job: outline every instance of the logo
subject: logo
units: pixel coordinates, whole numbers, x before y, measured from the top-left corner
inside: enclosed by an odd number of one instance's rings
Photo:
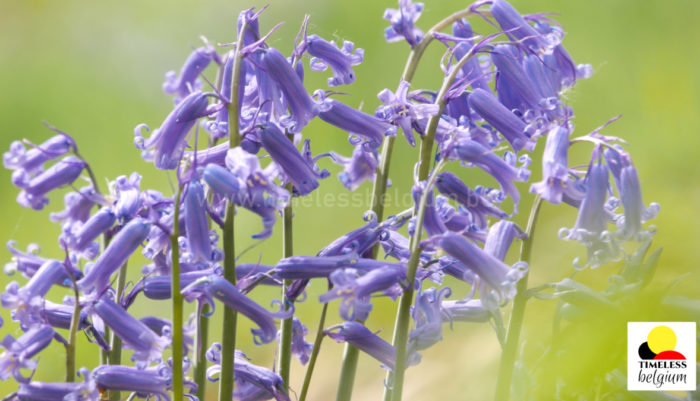
[[[696,324],[692,322],[628,322],[628,390],[664,391],[668,390],[691,391],[696,390],[696,341]]]

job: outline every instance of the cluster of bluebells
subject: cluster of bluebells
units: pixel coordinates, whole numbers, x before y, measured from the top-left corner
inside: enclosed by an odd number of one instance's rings
[[[180,197],[142,188],[138,172],[116,178],[104,193],[93,183],[77,190],[74,184],[85,171],[94,177],[71,137],[62,132],[40,144],[16,141],[2,158],[20,192],[17,199],[22,206],[40,210],[48,204],[47,193],[69,185],[64,210],[50,215],[62,227],[58,243],[64,259],[43,258],[33,243],[24,253],[12,242],[7,243],[13,258],[5,270],[25,277],[7,285],[0,299],[24,334],[3,339],[0,357],[0,379],[13,378],[18,384],[17,400],[97,400],[105,391],[124,391],[164,400],[169,399],[173,364],[183,364],[186,372],[203,345],[196,337],[193,323],[184,328],[186,360],[173,362],[162,355],[171,346],[172,322],[157,316],[135,317],[129,309],[137,299],[164,300],[172,298],[170,282],[179,278],[185,300],[198,304],[192,323],[208,304],[212,314],[219,303],[253,322],[252,343],[265,345],[278,339],[278,320],[293,317],[293,306],[272,311],[247,296],[258,285],[279,286],[283,280],[293,280],[283,299],[294,303],[312,282],[327,281],[331,288],[317,299],[322,303],[339,302],[340,323],[324,330],[329,337],[355,346],[393,370],[397,349],[363,324],[377,295],[397,299],[406,289],[417,289],[408,346],[408,365],[420,363],[420,351],[440,341],[444,324],[457,321],[486,322],[499,317],[499,309],[516,295],[516,284],[528,271],[525,262],[505,262],[512,243],[527,236],[514,222],[521,196],[516,182],[530,182],[529,155],[544,140],[542,178],[528,189],[553,204],[565,203],[580,210],[574,227],[560,232],[563,239],[580,241],[587,249],[587,258],[578,265],[594,267],[623,256],[624,241],[646,241],[652,233],[642,225],[656,214],[659,206],[643,204],[636,168],[618,140],[595,131],[575,139],[595,144],[587,169],[569,167],[568,150],[573,138],[573,110],[566,103],[565,92],[592,72],[588,65],[576,65],[562,44],[563,30],[543,15],[521,15],[505,0],[475,2],[469,9],[490,21],[497,34],[485,37],[473,31],[467,20],[454,21],[452,32],[433,34],[447,49],[441,68],[456,78],[445,92],[411,88],[410,82],[399,80],[395,90],[385,89],[377,94],[381,104],[372,115],[346,104],[334,89],[353,83],[365,52],[346,40],[342,45],[308,32],[305,19],[290,56],[273,47],[259,30],[260,11],[244,10],[237,21],[246,28],[235,50],[206,43],[192,52],[178,73],[168,72],[163,88],[175,105],[155,130],[142,123],[134,129],[134,142],[147,162],[176,174]],[[377,178],[381,143],[401,130],[410,146],[426,135],[434,118],[437,166],[450,162],[462,170],[480,169],[492,178],[484,185],[467,184],[454,172],[433,170],[428,181],[416,179],[412,190],[415,208],[379,222],[375,213],[366,213],[364,224],[333,241],[314,255],[294,255],[270,265],[243,263],[236,266],[237,285],[223,278],[220,234],[228,204],[260,216],[262,228],[251,236],[262,240],[272,235],[278,217],[293,197],[309,196],[331,174],[318,164],[330,161],[343,167],[337,178],[351,191]],[[107,329],[131,351],[130,359],[119,366],[106,364],[82,371],[84,382],[50,383],[31,381],[39,353],[53,341],[64,342],[76,306],[81,309],[78,326],[98,348],[110,349]],[[236,389],[232,397],[239,400],[290,399],[281,377],[272,369],[254,365],[238,350],[234,362]],[[398,9],[387,10],[386,40],[417,46],[426,36],[415,24],[424,5],[400,0]],[[347,147],[315,155],[303,128],[317,118],[348,133]],[[142,278],[125,291],[117,286],[114,276],[136,252],[150,261],[141,268]],[[312,346],[305,340],[306,326],[294,317],[292,351],[301,363],[307,363]],[[306,88],[304,78],[306,65],[311,71],[330,71],[327,88]],[[206,354],[210,365],[206,376],[215,381],[221,366],[221,346],[215,342]],[[417,277],[408,276],[411,253],[409,236],[422,238]],[[471,291],[465,299],[446,300],[453,291],[442,282],[447,276]],[[76,288],[80,297],[69,295],[59,303],[46,298],[52,287]],[[229,123],[238,119],[241,145],[230,147]],[[180,278],[170,276],[174,258],[180,263]],[[210,147],[198,149],[199,135],[208,135]],[[216,86],[201,78],[205,72],[218,75]],[[177,231],[178,253],[174,252],[170,238]],[[184,380],[193,394],[197,384]],[[610,175],[618,194],[614,198]]]

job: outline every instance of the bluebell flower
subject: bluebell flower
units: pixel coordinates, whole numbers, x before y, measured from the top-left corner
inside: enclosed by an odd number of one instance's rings
[[[11,143],[9,151],[3,154],[3,164],[5,168],[13,170],[19,170],[24,174],[35,174],[42,171],[44,163],[59,157],[67,153],[75,147],[75,142],[69,135],[61,134],[52,137],[39,145],[33,145],[27,150],[24,144],[20,141],[15,141]]]
[[[443,322],[449,322],[451,325],[453,321],[467,322],[484,322],[488,321],[491,315],[489,310],[484,306],[480,299],[471,299],[469,300],[463,300],[443,301],[441,307]]]
[[[421,119],[426,119],[439,113],[439,105],[430,103],[417,103],[409,102],[408,97],[409,82],[402,80],[394,94],[389,89],[385,89],[378,93],[378,98],[385,104],[377,108],[375,115],[383,120],[388,121],[397,126],[401,127],[407,140],[411,146],[415,146],[415,139],[413,133],[413,126]]]
[[[455,60],[461,60],[470,50],[474,46],[474,42],[470,39],[475,36],[469,23],[466,19],[461,19],[452,24],[452,32],[455,37],[463,39],[455,44],[454,53]],[[488,76],[482,68],[477,57],[470,57],[462,67],[462,77],[467,79],[473,89],[480,88],[486,90],[490,90],[488,83]]]
[[[17,202],[24,207],[30,207],[36,210],[41,210],[50,200],[45,196],[51,191],[57,188],[71,184],[79,177],[86,163],[73,156],[67,156],[54,164],[53,166],[31,178],[26,174],[13,175],[13,183],[23,190],[17,195]]]
[[[117,198],[115,206],[116,215],[120,221],[127,221],[136,216],[142,206],[140,188],[140,184],[141,176],[135,172],[128,177],[124,175],[120,176],[111,184],[111,188]]]
[[[4,267],[4,272],[9,275],[11,275],[16,271],[21,272],[23,276],[29,278],[33,277],[36,271],[48,260],[38,255],[40,248],[36,243],[29,244],[25,253],[16,248],[16,241],[10,240],[7,244],[7,248],[13,258]]]
[[[333,41],[329,42],[325,40],[317,35],[310,35],[305,40],[305,47],[309,54],[313,57],[310,62],[311,69],[315,71],[323,71],[329,66],[333,72],[333,77],[328,79],[328,86],[335,86],[350,84],[355,81],[355,75],[352,66],[360,64],[363,60],[364,50],[359,48],[354,50],[354,44],[349,41],[344,41],[341,50]]]
[[[522,64],[522,56],[513,46],[507,45],[499,45],[494,47],[490,54],[497,71],[501,80],[497,89],[500,92],[504,85],[510,86],[526,104],[518,107],[523,114],[529,109],[535,109],[540,107],[540,103],[542,99],[542,95],[534,83],[526,73]]]
[[[461,204],[468,211],[477,227],[482,228],[486,228],[488,223],[487,219],[489,216],[501,219],[508,215],[492,203],[486,198],[470,188],[454,174],[450,172],[443,172],[438,175],[435,186],[439,191],[450,199],[454,200]]]
[[[616,223],[619,229],[615,234],[619,238],[623,240],[633,238],[638,241],[642,241],[651,237],[651,232],[643,229],[643,223],[656,217],[660,208],[657,203],[651,203],[647,208],[643,203],[641,189],[637,172],[628,154],[620,149],[617,151],[611,149],[607,149],[604,154],[608,165],[613,174],[616,182],[621,203],[624,209],[624,214],[616,218]]]
[[[43,309],[42,312],[42,319],[53,328],[59,328],[67,330],[70,328],[74,311],[74,305],[64,304],[57,304],[47,300],[44,300],[42,304]],[[88,315],[85,310],[81,310],[78,322],[78,329],[83,330],[88,329],[91,325],[88,319]]]
[[[608,261],[616,258],[619,254],[619,248],[607,230],[607,224],[610,219],[609,213],[606,209],[606,203],[608,196],[609,169],[599,161],[591,163],[586,179],[586,189],[585,196],[580,204],[576,223],[572,229],[562,228],[559,233],[560,238],[567,240],[576,240],[587,247],[588,256],[585,265],[581,266],[577,258],[574,262],[574,266],[578,268],[590,265],[592,269]]]
[[[142,369],[119,365],[103,365],[99,366],[93,370],[92,375],[98,388],[102,391],[115,391],[134,392],[142,398],[148,398],[153,397],[157,401],[171,401],[168,392],[172,387],[172,372],[170,367],[161,363],[159,365]],[[188,387],[191,394],[195,392],[198,386],[195,383],[185,380],[184,384]]]
[[[509,110],[491,93],[482,89],[475,89],[469,97],[468,101],[471,108],[489,124],[499,132],[511,145],[516,152],[524,149],[528,151],[532,151],[535,145],[534,141],[525,135],[526,124],[517,116]]]
[[[0,294],[1,306],[6,309],[13,309],[13,320],[20,322],[20,326],[25,329],[42,321],[41,314],[43,307],[43,299],[53,285],[70,281],[65,265],[57,260],[47,260],[36,272],[26,285],[22,287],[15,281],[11,282],[6,286],[5,293]]]
[[[552,47],[558,43],[552,42],[549,38],[541,34],[523,18],[517,10],[505,0],[495,0],[492,4],[490,11],[492,15],[502,29],[507,35],[520,41],[532,52],[539,53],[550,53]]]
[[[516,226],[513,222],[505,220],[500,220],[492,225],[489,229],[484,246],[484,251],[492,255],[503,262],[512,243],[515,238],[525,239],[528,236]]]
[[[313,345],[305,340],[305,337],[308,333],[306,326],[295,316],[292,323],[292,335],[291,352],[299,361],[304,366],[308,361],[313,348]]]
[[[83,382],[43,382],[33,381],[25,383],[20,383],[16,396],[19,401],[99,401],[101,396],[93,379],[89,371],[85,368],[80,368],[78,375],[83,377]]]
[[[95,291],[100,292],[107,287],[110,281],[110,276],[123,265],[147,237],[152,224],[140,218],[136,218],[127,224],[117,233],[108,246],[93,264],[89,268],[83,278],[77,282],[78,288],[85,293]]]
[[[423,32],[418,28],[414,24],[420,16],[424,7],[424,3],[414,3],[410,0],[399,0],[399,9],[386,9],[382,17],[390,22],[390,26],[385,29],[385,37],[388,42],[395,42],[405,39],[411,47],[415,46],[423,39]]]
[[[213,94],[194,91],[177,104],[161,125],[148,139],[144,139],[141,133],[142,128],[149,129],[145,124],[138,125],[134,131],[134,142],[137,148],[144,151],[143,155],[146,160],[153,160],[156,168],[170,170],[175,169],[183,154],[186,143],[187,135],[194,126],[199,118],[209,115],[219,110],[224,104],[209,105],[209,97],[216,96]]]
[[[423,228],[429,237],[441,234],[448,230],[436,209],[434,193],[432,188],[430,188],[427,197],[424,215]],[[414,185],[412,189],[412,194],[414,201],[416,213],[425,189],[425,183],[421,182]]]
[[[155,333],[144,324],[134,317],[129,314],[122,306],[114,302],[109,292],[108,292],[91,305],[89,311],[99,316],[104,323],[111,328],[113,333],[121,339],[126,347],[133,350],[132,360],[136,361],[137,365],[142,368],[146,366],[151,362],[160,361],[162,358],[162,352],[170,343],[170,338]]]
[[[391,136],[395,135],[396,127],[387,122],[348,106],[334,99],[326,98],[324,101],[326,108],[319,113],[319,118],[327,123],[337,127],[352,134],[364,138],[367,147],[373,149],[378,148],[382,142],[385,135]],[[356,139],[351,139],[351,143],[356,144],[361,141]]]
[[[286,258],[280,260],[275,267],[275,274],[279,277],[285,279],[305,279],[325,277],[328,278],[335,271],[342,268],[352,268],[358,271],[367,272],[387,265],[388,262],[378,261],[368,258],[359,258],[357,253],[353,253],[334,256],[294,256]]]
[[[495,309],[499,304],[503,304],[514,297],[516,293],[516,283],[527,273],[527,265],[521,262],[517,263],[512,267],[508,266],[495,256],[483,250],[459,234],[448,233],[436,238],[437,244],[449,255],[460,261],[479,276],[482,282],[480,290],[482,301],[490,309]]]
[[[543,177],[542,181],[532,184],[530,188],[530,192],[538,194],[544,199],[552,203],[557,204],[561,203],[564,193],[567,189],[569,181],[568,152],[569,144],[569,130],[565,127],[561,126],[557,126],[551,130],[547,136],[545,148],[542,158],[542,171]]]
[[[191,180],[187,186],[183,204],[184,208],[184,216],[186,231],[186,235],[188,240],[189,250],[193,255],[195,260],[201,260],[208,261],[213,259],[213,255],[206,211],[206,201],[202,185],[196,180]]]
[[[372,307],[369,299],[374,293],[388,289],[397,284],[406,285],[406,267],[398,264],[389,264],[384,267],[375,269],[358,277],[358,271],[352,268],[335,270],[330,276],[330,280],[333,284],[333,288],[319,297],[319,302],[326,303],[338,298],[342,298],[340,309],[340,315],[346,320],[366,320]]]
[[[278,318],[282,319],[290,317],[295,309],[291,308],[277,312],[270,312],[265,309],[243,294],[232,284],[224,278],[217,275],[210,275],[194,282],[183,289],[182,293],[189,302],[195,299],[198,299],[209,304],[214,308],[213,297],[224,303],[228,307],[237,311],[251,320],[258,325],[258,328],[251,329],[256,344],[263,344],[268,343],[274,340],[277,331],[274,319]]]
[[[302,196],[307,195],[319,186],[318,179],[327,177],[329,174],[327,170],[321,170],[315,165],[315,161],[311,156],[309,140],[305,141],[302,154],[300,153],[294,145],[275,124],[268,123],[260,126],[257,131],[259,135],[262,145],[271,157],[280,168],[286,178],[293,184],[295,192]]]
[[[281,116],[279,122],[292,133],[299,133],[319,112],[319,106],[308,93],[304,87],[302,81],[297,73],[292,67],[286,58],[277,50],[273,48],[259,50],[258,60],[267,74],[267,79],[274,81],[284,95],[285,102],[291,112],[291,116]]]
[[[363,218],[368,223],[361,227],[341,236],[319,251],[318,256],[339,256],[353,252],[357,254],[362,255],[371,248],[378,242],[383,231],[377,221],[376,213],[367,213]]]
[[[529,171],[527,167],[529,160],[525,160],[522,167],[514,167],[514,156],[506,151],[503,160],[491,150],[472,140],[459,140],[454,147],[454,151],[457,157],[462,160],[470,163],[482,169],[492,176],[499,184],[503,192],[511,197],[515,205],[514,214],[517,210],[517,205],[520,198],[519,192],[514,183],[516,181],[527,181],[529,178]]]
[[[367,150],[362,145],[356,145],[351,157],[347,158],[332,152],[332,160],[338,164],[344,166],[343,172],[339,173],[338,177],[341,182],[348,190],[353,191],[366,180],[374,180],[379,162],[378,152],[374,149]]]
[[[456,259],[450,256],[443,256],[438,259],[439,267],[442,272],[458,279],[465,282],[474,285],[478,280],[478,276],[470,269],[463,263]]]
[[[86,222],[90,217],[93,206],[107,203],[104,197],[96,192],[92,186],[86,186],[75,192],[68,192],[64,197],[65,209],[59,212],[52,212],[49,219],[54,222],[63,222],[63,226],[69,226],[77,222]]]
[[[192,92],[201,89],[201,82],[197,79],[210,63],[214,59],[219,59],[215,51],[211,46],[206,46],[195,49],[189,56],[182,67],[179,76],[173,70],[166,73],[166,80],[163,84],[163,91],[167,94],[175,94],[175,102],[176,104],[187,96]]]
[[[0,380],[6,380],[12,377],[18,382],[23,383],[29,382],[37,365],[37,360],[31,359],[48,346],[53,338],[58,338],[53,329],[47,325],[39,325],[31,328],[15,340],[9,333],[0,344],[5,350],[0,356]],[[32,374],[26,378],[22,373],[22,369],[32,370]]]
[[[233,395],[235,399],[251,401],[258,400],[264,400],[273,398],[277,401],[290,401],[285,389],[284,382],[280,376],[271,370],[250,363],[243,352],[236,349],[234,359],[234,375],[236,382],[236,388]],[[212,381],[218,381],[217,376],[221,370],[221,352],[222,346],[218,343],[213,343],[206,353],[206,359],[215,364],[207,369],[207,378]]]
[[[172,325],[171,321],[154,316],[146,316],[139,319],[139,320],[155,333],[162,336],[170,338],[172,335]],[[192,317],[183,326],[182,342],[184,355],[188,355],[189,351],[195,346],[194,338],[196,330],[196,326]]]
[[[102,208],[91,217],[84,223],[77,223],[65,228],[60,240],[75,254],[87,259],[94,259],[99,252],[100,247],[99,243],[95,241],[99,236],[111,228],[116,220],[116,215],[111,208]]]
[[[346,342],[371,356],[382,363],[382,367],[393,369],[395,362],[396,351],[394,347],[371,331],[361,323],[353,321],[346,321],[342,323],[328,328],[323,332],[333,339],[339,342]],[[416,364],[420,361],[420,355],[416,353],[410,353],[408,359],[407,364],[408,366]]]
[[[417,351],[426,349],[438,342],[442,340],[442,322],[443,324],[442,306],[443,298],[451,296],[451,290],[448,286],[440,289],[432,288],[423,291],[416,296],[415,305],[412,309],[412,316],[415,323],[415,329],[411,330],[409,334],[409,349]]]
[[[557,44],[553,49],[552,54],[542,54],[542,60],[547,66],[546,70],[557,92],[564,88],[573,86],[578,79],[583,79],[588,78],[592,75],[593,70],[590,64],[575,64],[573,60],[562,44]],[[561,28],[552,25],[546,21],[542,20],[537,20],[535,24],[535,28],[540,34],[555,38],[562,36]]]
[[[171,289],[172,275],[167,275],[149,276],[145,277],[135,284],[131,291],[126,295],[122,301],[123,306],[126,308],[130,307],[135,300],[139,293],[143,293],[148,299],[155,300],[161,300],[170,299],[172,295]],[[210,268],[201,270],[183,273],[180,274],[180,281],[181,289],[185,287],[199,279],[215,273],[215,269]],[[239,269],[237,265],[237,275]]]

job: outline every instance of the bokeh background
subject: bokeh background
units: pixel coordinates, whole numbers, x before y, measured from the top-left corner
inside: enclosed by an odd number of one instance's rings
[[[261,1],[123,1],[119,2],[7,0],[0,3],[0,149],[5,151],[12,141],[23,137],[38,143],[52,134],[41,125],[43,119],[73,135],[103,185],[120,175],[137,171],[143,175],[142,188],[153,188],[171,194],[170,177],[142,161],[133,144],[133,127],[142,121],[156,128],[172,107],[172,101],[161,93],[164,72],[179,68],[193,47],[199,46],[203,34],[214,44],[234,41],[235,19],[241,9],[266,4]],[[699,289],[697,256],[700,243],[700,115],[700,52],[695,51],[700,40],[700,1],[597,0],[579,1],[513,0],[513,4],[523,13],[556,12],[567,33],[563,42],[576,61],[593,64],[595,75],[579,83],[567,98],[575,110],[577,134],[586,133],[618,114],[624,115],[605,132],[626,139],[641,177],[645,201],[661,203],[654,246],[665,248],[652,287],[661,290],[685,273],[672,292],[695,298]],[[262,32],[281,21],[286,22],[270,42],[288,53],[305,12],[311,14],[311,31],[327,38],[346,39],[365,49],[365,62],[356,68],[357,83],[341,89],[351,95],[344,100],[371,112],[379,103],[375,93],[384,88],[395,89],[409,49],[405,43],[385,43],[383,10],[397,5],[387,0],[325,1],[273,1],[261,20]],[[500,347],[489,325],[455,324],[452,330],[445,326],[444,341],[423,353],[423,363],[408,370],[406,399],[488,399],[494,390]],[[583,325],[583,335],[576,336],[576,352],[561,372],[540,368],[542,378],[564,377],[589,389],[600,384],[604,373],[596,357],[624,352],[624,316],[606,314]],[[10,185],[10,171],[0,170],[0,243],[14,238],[22,249],[32,241],[41,245],[44,257],[61,257],[57,244],[59,226],[48,221],[48,212],[63,209],[62,194],[53,196],[50,205],[41,213],[23,209],[14,202],[18,190]],[[530,282],[533,286],[571,275],[573,258],[585,252],[579,245],[558,240],[558,229],[572,226],[577,212],[570,208],[545,205],[534,249]],[[315,202],[295,209],[295,253],[312,255],[334,238],[362,224],[362,214],[368,203],[345,206]],[[534,361],[550,341],[553,301],[532,301],[527,312],[523,337],[526,363]],[[325,400],[334,397],[343,346],[325,340],[309,400]],[[380,399],[384,373],[374,359],[361,356],[354,399]],[[333,149],[348,156],[352,152],[344,133],[315,122],[305,132],[315,153]],[[400,140],[391,169],[392,191],[408,193],[417,152]],[[439,44],[430,48],[418,72],[414,87],[438,88],[442,78],[437,66],[442,50]],[[62,380],[63,349],[55,344],[42,354],[36,380]],[[273,237],[248,252],[242,260],[275,264],[281,255],[280,224]],[[367,326],[390,339],[395,305],[388,300],[378,300]],[[424,29],[448,14],[467,5],[460,0],[428,1],[418,25]],[[239,346],[258,364],[271,367],[273,346],[255,347],[245,323],[239,331]],[[319,282],[310,289],[309,300],[297,307],[302,319],[313,333],[320,308],[313,300],[324,289]],[[242,211],[237,231],[241,249],[253,244],[250,234],[260,231],[260,220]],[[605,288],[607,277],[617,270],[615,266],[582,272],[578,277],[596,288]],[[640,320],[665,317],[654,311],[654,302],[641,301],[630,313]],[[96,347],[82,340],[78,366],[96,366]],[[168,303],[137,303],[135,313],[169,315]],[[316,197],[345,191],[334,176],[324,181]],[[323,89],[328,73],[307,72],[307,87]],[[304,369],[294,360],[292,389],[299,390]],[[0,336],[20,333],[2,310],[6,325],[0,329]],[[275,289],[261,289],[254,296],[261,301],[279,297]],[[0,394],[10,393],[16,385],[0,381]],[[143,261],[135,260],[129,267],[135,280]],[[462,171],[463,177],[476,183],[484,176]],[[581,147],[574,158],[585,164],[587,149]],[[356,191],[368,199],[371,190],[367,183]],[[331,323],[339,319],[335,303],[329,313]],[[0,262],[7,263],[11,256],[0,248]],[[530,195],[521,202],[521,210],[529,211]],[[534,162],[533,177],[539,181],[539,166]],[[2,275],[2,288],[14,278]],[[456,296],[467,291],[454,283]],[[212,323],[216,333],[220,324],[217,314]],[[390,212],[401,211],[401,205],[392,205]],[[324,162],[334,174],[339,169]],[[524,224],[525,211],[516,220]],[[56,301],[64,294],[51,293]]]

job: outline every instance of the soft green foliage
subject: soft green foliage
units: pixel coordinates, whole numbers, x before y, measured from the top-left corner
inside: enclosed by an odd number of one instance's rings
[[[10,0],[0,3],[0,150],[4,152],[12,140],[23,137],[39,142],[51,134],[40,124],[43,119],[73,135],[104,189],[107,180],[137,169],[145,175],[141,185],[171,193],[168,175],[143,162],[132,142],[134,125],[143,122],[156,127],[172,106],[161,90],[164,72],[179,67],[192,48],[199,45],[198,35],[205,34],[213,44],[232,42],[238,10],[267,2],[213,1],[182,4],[163,1],[125,1],[121,2]],[[581,82],[568,97],[577,112],[575,134],[583,134],[620,113],[624,116],[604,132],[627,139],[643,184],[645,202],[659,202],[663,208],[654,223],[659,229],[652,248],[664,248],[652,287],[661,290],[681,274],[690,273],[673,292],[694,298],[698,292],[697,246],[700,241],[700,163],[700,53],[696,49],[700,39],[700,1],[600,0],[559,2],[514,0],[512,4],[525,14],[554,9],[566,30],[565,44],[576,61],[591,63],[595,71],[593,78]],[[352,40],[365,50],[365,62],[356,68],[357,83],[341,90],[352,94],[346,101],[371,112],[378,104],[375,94],[385,87],[394,90],[409,49],[405,43],[387,44],[383,38],[383,9],[396,6],[393,1],[313,1],[293,2],[274,0],[262,20],[261,32],[271,28],[271,21],[286,20],[272,41],[287,51],[305,13],[311,14],[311,31],[330,37]],[[426,351],[422,364],[407,371],[406,399],[488,399],[493,392],[500,348],[491,328],[486,325],[455,325],[454,331],[445,331],[445,341]],[[630,316],[642,321],[656,316],[652,307],[659,301],[652,297],[638,297],[621,316],[612,312],[597,315],[596,322],[566,339],[582,347],[569,347],[572,356],[557,363],[555,372],[569,372],[568,381],[590,390],[600,377],[601,362],[594,355],[624,354],[624,324]],[[330,177],[312,197],[314,205],[295,204],[295,254],[314,254],[329,241],[362,222],[361,215],[369,206],[371,185],[365,184],[352,194],[362,200],[361,205],[322,207],[325,195],[347,193],[335,177]],[[0,169],[0,243],[14,238],[22,249],[31,241],[41,244],[44,256],[61,257],[56,241],[59,226],[48,221],[48,212],[62,209],[62,197],[54,196],[46,211],[37,213],[19,208],[14,199],[18,191],[10,185],[10,172]],[[585,251],[578,245],[557,239],[559,227],[571,227],[576,214],[573,208],[544,206],[533,252],[530,282],[533,287],[572,274],[571,259]],[[522,338],[527,348],[526,364],[534,361],[550,340],[552,314],[556,302],[533,300],[528,307]],[[326,341],[308,399],[327,399],[334,394],[342,346]],[[397,140],[389,195],[409,193],[411,172],[419,151]],[[315,122],[304,133],[313,140],[314,152],[345,149],[350,154],[344,133]],[[361,356],[355,399],[381,394],[380,368],[376,362]],[[430,49],[418,71],[415,87],[438,87],[441,79],[437,64],[442,50],[438,43]],[[281,257],[281,223],[271,238],[247,253],[241,260],[274,263]],[[61,380],[64,351],[57,344],[43,354],[36,380]],[[448,13],[466,6],[466,2],[451,0],[426,0],[426,9],[418,24],[424,29]],[[379,301],[368,325],[389,339],[395,308],[391,302]],[[239,343],[257,364],[271,366],[271,347],[253,347],[246,327],[239,327]],[[253,244],[250,234],[258,231],[259,220],[243,211],[236,228],[240,251]],[[606,278],[618,268],[609,266],[579,274],[576,279],[600,291],[607,286]],[[78,366],[94,366],[98,361],[97,347],[88,345],[80,333]],[[310,302],[298,305],[299,316],[313,333],[321,307]],[[168,313],[168,302],[147,305],[141,300],[137,314]],[[309,87],[324,87],[327,74],[307,71]],[[304,371],[293,361],[291,387],[299,390]],[[590,150],[576,144],[571,161],[585,163]],[[0,395],[14,390],[13,382],[0,382]],[[331,304],[329,325],[340,319]],[[0,265],[8,261],[9,252],[0,249]],[[315,297],[325,289],[312,287],[308,296]],[[531,197],[527,195],[521,209],[528,210]],[[533,178],[539,180],[539,166],[533,166]],[[270,299],[276,292],[269,291],[258,299]],[[140,267],[136,260],[130,267],[134,275]],[[0,329],[0,337],[9,333],[8,326]],[[12,279],[1,276],[2,287]],[[402,209],[393,205],[387,215]],[[219,325],[220,311],[213,320]]]

